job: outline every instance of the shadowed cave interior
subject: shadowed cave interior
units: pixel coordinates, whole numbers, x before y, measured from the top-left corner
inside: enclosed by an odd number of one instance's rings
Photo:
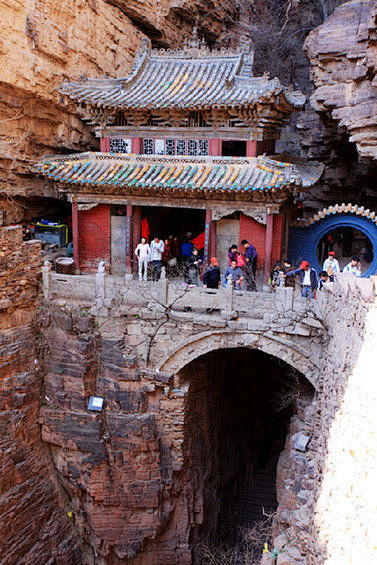
[[[193,509],[195,525],[191,531],[191,542],[194,547],[204,539],[213,543],[236,544],[242,527],[252,526],[254,522],[265,518],[263,510],[270,513],[276,510],[276,468],[279,456],[284,447],[291,417],[295,413],[297,398],[312,396],[314,390],[310,383],[295,369],[277,358],[259,351],[243,348],[215,350],[194,360],[181,371],[181,382],[189,385],[186,409],[185,450],[186,463],[193,492]]]

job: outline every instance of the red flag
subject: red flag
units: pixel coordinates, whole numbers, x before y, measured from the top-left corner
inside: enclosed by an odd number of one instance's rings
[[[205,232],[203,232],[193,239],[192,238],[192,242],[197,249],[200,250],[204,248],[205,240]]]

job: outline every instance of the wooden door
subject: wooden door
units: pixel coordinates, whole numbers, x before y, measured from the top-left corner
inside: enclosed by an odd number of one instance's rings
[[[111,215],[111,270],[112,274],[124,273],[126,268],[125,254],[126,252],[126,216]]]
[[[239,245],[239,219],[228,219],[224,218],[217,221],[217,257],[220,264],[220,270],[223,275],[228,265],[228,251],[229,247],[233,244]]]

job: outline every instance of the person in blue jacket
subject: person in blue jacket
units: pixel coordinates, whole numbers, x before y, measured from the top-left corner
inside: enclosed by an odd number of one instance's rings
[[[306,261],[302,261],[298,269],[293,270],[286,273],[282,276],[284,277],[298,274],[302,289],[301,292],[302,296],[306,298],[315,298],[318,287],[318,276],[316,270]]]
[[[232,281],[235,290],[240,290],[241,288],[242,282],[244,279],[242,270],[238,266],[237,268],[237,263],[236,259],[233,259],[230,266],[227,269],[224,276],[224,286],[226,287],[230,279]]]
[[[206,268],[203,274],[203,287],[205,288],[216,289],[220,287],[221,282],[221,278],[219,266],[219,263],[216,257],[212,257],[210,261],[210,265],[206,267]]]

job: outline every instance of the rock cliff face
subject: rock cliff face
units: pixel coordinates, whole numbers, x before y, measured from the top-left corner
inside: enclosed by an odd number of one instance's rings
[[[0,227],[0,374],[0,448],[1,452],[0,477],[0,545],[2,549],[1,562],[6,565],[22,562],[27,563],[80,563],[80,543],[69,515],[69,505],[58,485],[49,453],[41,441],[39,425],[39,407],[42,391],[42,376],[39,370],[35,320],[40,258],[40,242],[22,243],[22,231],[20,227]]]
[[[78,0],[56,2],[52,0],[28,0],[24,2],[12,1],[3,2],[0,7],[0,51],[2,58],[0,74],[0,191],[8,197],[17,197],[22,206],[12,206],[6,198],[2,205],[7,211],[7,222],[20,221],[25,214],[33,215],[33,198],[42,196],[56,197],[51,187],[30,173],[31,164],[42,154],[94,149],[99,145],[87,126],[78,118],[75,107],[64,104],[58,89],[65,79],[77,79],[83,74],[93,77],[127,75],[140,41],[146,34],[158,45],[171,45],[181,42],[184,36],[190,34],[196,21],[209,39],[219,38],[235,15],[236,10],[234,1],[205,3],[200,0],[194,2],[160,1]]]
[[[377,53],[376,40],[377,2],[373,0],[348,2],[337,8],[324,24],[315,29],[306,40],[306,51],[310,60],[311,74],[315,89],[310,101],[315,110],[330,117],[337,122],[339,127],[345,129],[349,135],[349,141],[355,143],[360,157],[377,159]]]
[[[0,98],[0,145],[1,149],[0,172],[0,190],[11,196],[53,196],[50,187],[45,186],[30,173],[31,162],[44,153],[74,151],[93,146],[95,142],[91,134],[71,108],[62,105],[57,89],[64,79],[85,73],[92,76],[101,76],[105,73],[125,73],[129,68],[131,61],[142,35],[121,11],[102,1],[66,1],[58,2],[37,0],[36,2],[9,2],[1,6],[1,42],[0,47],[2,56]],[[22,215],[24,210],[13,207],[14,215]],[[10,216],[6,222],[19,218]]]

